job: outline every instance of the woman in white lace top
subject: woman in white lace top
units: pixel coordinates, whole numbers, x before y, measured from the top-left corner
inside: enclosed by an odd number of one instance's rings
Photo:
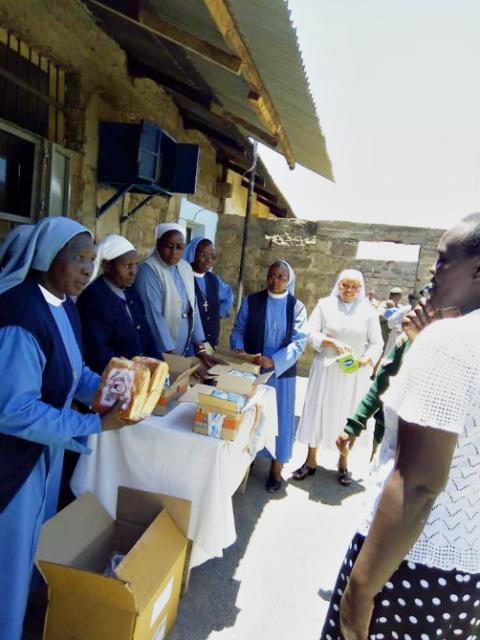
[[[439,243],[439,258],[433,270],[431,303],[418,313],[416,323],[429,322],[429,312],[448,307],[458,307],[462,317],[433,323],[420,334],[405,357],[401,370],[384,396],[386,432],[372,477],[369,510],[350,546],[337,580],[322,634],[322,640],[434,640],[474,640],[480,637],[480,214],[471,214],[444,235]]]

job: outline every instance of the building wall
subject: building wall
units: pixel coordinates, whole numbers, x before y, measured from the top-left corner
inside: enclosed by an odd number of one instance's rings
[[[296,294],[306,305],[310,314],[319,298],[329,294],[340,271],[346,268],[359,268],[367,277],[367,287],[375,289],[379,297],[386,297],[391,286],[400,286],[406,293],[417,290],[429,280],[428,270],[433,261],[442,230],[381,225],[369,225],[344,222],[288,220],[266,220],[251,218],[249,225],[245,270],[245,293],[249,294],[264,286],[268,266],[276,259],[286,259],[295,271],[297,280]],[[238,289],[238,279],[244,218],[232,215],[220,217],[217,232],[217,243],[219,258],[216,269],[219,274]],[[358,242],[365,241],[390,241],[421,246],[418,263],[355,260]],[[227,342],[232,320],[223,324],[222,342]],[[305,373],[308,369],[310,355],[303,359],[301,370]]]
[[[227,173],[226,181],[231,184],[233,188],[233,192],[230,198],[225,199],[224,209],[224,213],[228,215],[233,215],[245,217],[248,193],[248,189],[242,186],[242,175],[229,169]],[[257,195],[254,192],[251,214],[256,217],[268,219],[276,219],[276,217],[266,205],[258,201]]]
[[[25,3],[0,0],[0,24],[53,61],[64,67],[69,74],[67,82],[69,107],[66,128],[67,134],[66,147],[74,153],[70,215],[78,219],[95,232],[98,240],[108,233],[115,232],[127,235],[144,255],[154,242],[154,227],[160,220],[178,220],[181,196],[176,196],[169,200],[158,196],[127,222],[120,225],[120,215],[130,210],[143,196],[128,195],[98,221],[95,217],[96,207],[106,201],[114,191],[97,186],[96,169],[98,146],[98,123],[103,120],[131,122],[147,119],[159,125],[180,142],[197,144],[201,146],[199,171],[196,195],[187,197],[194,203],[211,211],[219,211],[220,200],[214,195],[219,169],[216,164],[216,151],[207,138],[197,131],[184,129],[178,110],[169,96],[160,86],[148,79],[134,79],[128,76],[125,53],[95,22],[87,7],[77,0],[29,0],[27,11]],[[0,225],[0,233],[5,234],[9,227],[8,223]]]

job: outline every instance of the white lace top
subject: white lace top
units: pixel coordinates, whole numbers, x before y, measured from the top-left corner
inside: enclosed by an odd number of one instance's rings
[[[443,430],[458,434],[458,441],[454,452],[447,485],[436,501],[424,529],[407,556],[409,560],[445,570],[455,569],[470,573],[480,573],[480,309],[460,318],[440,321],[431,325],[418,337],[407,353],[401,368],[384,396],[386,430],[377,460],[373,464],[371,483],[369,490],[369,515],[358,531],[367,535],[383,486],[393,468],[397,443],[398,415],[407,422]]]

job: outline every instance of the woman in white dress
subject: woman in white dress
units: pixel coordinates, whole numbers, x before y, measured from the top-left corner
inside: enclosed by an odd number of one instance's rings
[[[319,447],[325,450],[335,450],[339,430],[354,410],[369,387],[373,367],[382,353],[383,341],[377,312],[366,300],[364,278],[360,271],[349,269],[340,273],[330,296],[319,300],[308,322],[309,341],[315,352],[311,367],[303,414],[298,428],[297,441],[308,445],[308,453],[304,464],[294,472],[293,479],[300,480],[315,473],[317,467],[316,454]],[[337,356],[351,351],[360,365],[358,371],[346,374],[334,360]],[[339,481],[348,485],[351,477],[346,466],[339,462]]]

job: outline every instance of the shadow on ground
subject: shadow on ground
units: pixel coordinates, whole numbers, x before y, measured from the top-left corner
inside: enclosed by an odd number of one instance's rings
[[[309,493],[309,499],[331,506],[339,506],[346,500],[355,495],[365,491],[365,487],[361,484],[365,480],[361,478],[353,479],[349,486],[344,486],[339,483],[337,479],[338,475],[337,471],[318,466],[315,475],[308,477],[301,481],[290,479],[288,482],[297,488],[305,491]]]
[[[271,500],[282,500],[286,495],[285,487],[275,495],[268,494],[264,488],[270,465],[269,460],[257,459],[250,473],[247,488],[248,495],[237,494],[233,497],[237,539],[236,543],[224,551],[223,557],[210,560],[192,571],[188,593],[181,599],[177,621],[168,640],[205,640],[213,632],[234,626],[239,610],[236,605],[240,582],[234,577],[236,570],[246,551],[253,532],[266,504]],[[209,589],[205,590],[205,584],[212,585]]]

